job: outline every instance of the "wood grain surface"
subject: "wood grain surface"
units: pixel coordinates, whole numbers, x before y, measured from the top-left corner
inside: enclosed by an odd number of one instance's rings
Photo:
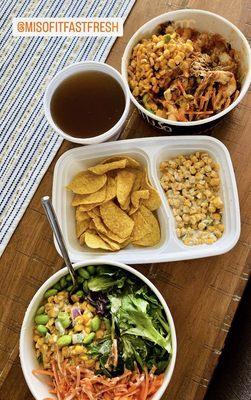
[[[173,377],[163,400],[202,400],[216,364],[220,355],[236,309],[243,292],[250,271],[251,219],[250,165],[251,153],[250,139],[251,119],[251,94],[249,93],[234,112],[225,119],[222,124],[213,131],[213,135],[222,141],[230,151],[236,175],[240,201],[242,230],[240,240],[233,250],[224,255],[196,260],[158,264],[136,266],[160,289],[167,301],[175,321],[178,341],[178,357]],[[53,170],[57,158],[64,152],[74,146],[68,142],[64,142],[55,159],[44,177],[0,261],[0,382],[1,386],[0,400],[29,400],[33,399],[24,380],[20,366],[18,352],[20,328],[26,307],[37,289],[47,278],[62,266],[62,261],[55,249],[50,229],[40,203],[41,196],[51,194]],[[119,69],[123,51],[131,35],[146,21],[164,12],[182,8],[196,8],[209,10],[224,16],[239,27],[247,37],[251,37],[250,19],[251,13],[251,3],[243,0],[177,0],[171,1],[138,0],[126,22],[123,37],[117,40],[108,59],[108,63]],[[155,130],[140,118],[136,110],[132,110],[122,138],[130,138],[162,135],[160,131]]]

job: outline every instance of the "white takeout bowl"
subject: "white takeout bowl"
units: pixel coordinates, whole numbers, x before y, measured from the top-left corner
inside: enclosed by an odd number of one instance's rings
[[[66,140],[83,145],[102,143],[108,140],[116,140],[119,136],[125,124],[130,108],[130,94],[127,85],[119,72],[108,64],[92,61],[83,61],[70,65],[57,73],[50,82],[46,89],[44,96],[44,109],[45,115],[51,127]],[[109,130],[99,135],[86,138],[77,138],[69,135],[57,126],[51,114],[50,105],[52,97],[57,87],[67,78],[81,71],[97,71],[105,73],[113,77],[120,85],[124,93],[125,99],[125,107],[122,115],[115,125]]]
[[[45,380],[33,375],[32,370],[41,368],[36,358],[33,343],[33,330],[35,313],[43,298],[43,294],[60,279],[60,278],[68,273],[67,267],[65,267],[54,274],[41,286],[32,299],[26,311],[21,329],[20,340],[20,355],[21,365],[26,382],[32,394],[36,400],[42,400],[52,396],[49,392],[49,387],[45,382]],[[166,314],[170,326],[172,343],[172,354],[167,368],[165,372],[164,380],[162,385],[156,394],[152,398],[152,400],[160,400],[169,383],[172,376],[176,360],[177,346],[177,342],[175,328],[171,313],[165,300],[153,283],[142,274],[128,265],[118,262],[101,261],[103,259],[93,259],[91,260],[74,264],[74,268],[77,269],[84,266],[93,265],[112,265],[130,272],[131,273],[139,278],[150,287],[151,290],[155,293],[162,305]]]
[[[121,67],[122,75],[127,83],[131,99],[134,104],[143,118],[153,126],[164,131],[168,134],[186,134],[199,133],[210,129],[217,124],[222,117],[236,107],[243,98],[248,90],[251,80],[251,51],[247,40],[240,30],[229,21],[221,16],[208,11],[192,9],[183,9],[162,14],[149,21],[139,28],[131,38],[126,47],[123,55]],[[241,83],[241,88],[240,93],[236,100],[224,110],[213,116],[198,121],[184,122],[172,121],[155,115],[145,109],[132,94],[128,84],[128,78],[127,69],[130,59],[131,53],[133,48],[141,39],[149,37],[156,32],[159,25],[169,21],[175,21],[200,31],[212,32],[222,35],[224,39],[231,44],[232,48],[238,51],[240,55]]]

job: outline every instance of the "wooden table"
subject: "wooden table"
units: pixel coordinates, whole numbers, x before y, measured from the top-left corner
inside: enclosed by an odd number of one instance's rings
[[[250,104],[251,94],[249,93],[234,112],[224,121],[222,125],[214,130],[213,135],[223,141],[231,153],[238,185],[241,210],[242,233],[239,241],[235,248],[225,255],[197,260],[137,266],[164,294],[173,315],[177,330],[178,344],[178,354],[176,367],[169,387],[162,399],[183,400],[199,400],[203,398],[222,349],[234,315],[248,278],[250,263],[250,228],[251,224],[250,207],[250,168],[248,168],[251,157],[250,150],[251,109]],[[64,142],[55,159],[43,179],[1,259],[0,272],[0,366],[1,400],[29,400],[33,398],[24,380],[20,366],[18,354],[18,345],[20,328],[25,310],[31,298],[40,285],[53,273],[61,267],[62,261],[55,250],[51,232],[40,204],[41,195],[51,194],[53,169],[57,158],[64,152],[71,148],[72,144]],[[245,35],[251,37],[251,26],[247,19],[251,16],[250,2],[243,0],[227,0],[223,1],[211,0],[178,0],[168,1],[138,0],[125,24],[124,36],[118,39],[108,59],[108,63],[119,69],[121,57],[126,44],[133,32],[146,21],[162,13],[180,8],[200,8],[219,13],[241,28]],[[129,137],[156,136],[161,134],[141,119],[136,111],[132,110],[127,126],[123,134],[124,138]]]

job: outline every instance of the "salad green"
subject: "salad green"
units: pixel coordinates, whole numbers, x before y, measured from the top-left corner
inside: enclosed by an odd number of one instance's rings
[[[170,329],[162,306],[155,294],[139,279],[126,271],[108,266],[98,266],[97,273],[88,280],[89,299],[96,300],[96,306],[101,299],[106,299],[106,305],[104,313],[109,324],[109,332],[101,342],[97,343],[92,343],[89,347],[89,352],[94,356],[99,357],[101,372],[106,375],[111,376],[119,374],[124,365],[129,369],[133,369],[136,363],[142,370],[146,365],[150,370],[154,365],[157,369],[157,373],[163,372],[166,368],[168,364],[170,355],[172,351]],[[111,354],[118,352],[117,358],[111,356]]]

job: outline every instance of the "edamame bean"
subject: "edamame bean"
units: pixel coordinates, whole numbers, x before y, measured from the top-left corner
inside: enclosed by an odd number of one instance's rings
[[[44,313],[45,309],[45,307],[44,306],[40,306],[37,310],[36,315],[40,315]]]
[[[65,277],[67,282],[72,282],[72,278],[70,274],[67,274],[66,277]]]
[[[73,285],[71,285],[65,289],[69,292],[71,292],[71,291],[73,287]]]
[[[67,282],[65,276],[60,279],[60,283],[61,289],[63,289],[67,287]]]
[[[49,319],[49,317],[45,314],[39,314],[41,315],[36,315],[35,318],[35,323],[38,325],[46,325],[48,323]]]
[[[69,335],[64,335],[60,337],[57,341],[57,345],[60,347],[66,346],[70,345],[72,341],[72,337]]]
[[[88,280],[84,281],[83,286],[83,291],[86,293],[90,292],[89,291],[88,285],[88,281],[86,281]]]
[[[82,284],[84,282],[84,278],[80,276],[77,276],[77,282],[78,284]]]
[[[95,334],[96,333],[92,332],[88,334],[87,334],[83,340],[83,343],[86,344],[90,344],[93,340],[95,336]]]
[[[50,289],[46,291],[44,295],[44,299],[45,297],[46,299],[57,294],[58,290],[56,289]]]
[[[60,284],[58,281],[53,287],[53,289],[55,289],[59,291],[61,288]]]
[[[84,298],[84,292],[81,290],[80,290],[75,293],[78,297],[82,298],[83,296]]]
[[[100,265],[98,266],[97,267],[97,273],[100,275],[110,275],[110,276],[114,275],[115,272],[116,274],[116,271],[114,267],[112,266],[104,265]]]
[[[78,269],[78,271],[79,275],[85,279],[89,279],[90,278],[90,274],[89,273],[86,269],[82,267],[83,268]]]
[[[106,329],[109,333],[111,329],[111,324],[109,320],[110,319],[105,318],[104,321],[106,328]]]
[[[100,318],[97,315],[92,319],[91,324],[91,330],[95,332],[100,328],[101,322]]]
[[[91,265],[90,266],[86,266],[88,267],[86,268],[90,275],[94,275],[95,273],[95,267]]]
[[[40,335],[44,336],[46,335],[48,331],[46,327],[43,325],[38,325],[37,324],[36,329],[39,333]]]
[[[71,320],[69,316],[66,312],[59,312],[58,317],[58,319],[63,327],[64,328],[68,328],[70,326],[71,322]]]

